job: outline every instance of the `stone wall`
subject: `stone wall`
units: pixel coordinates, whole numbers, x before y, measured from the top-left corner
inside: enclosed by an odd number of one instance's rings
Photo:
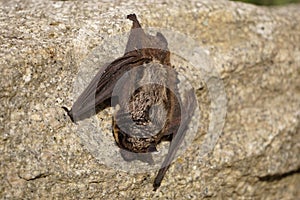
[[[258,7],[253,5],[227,1],[217,1],[185,2],[177,0],[156,2],[148,1],[137,3],[133,1],[120,1],[116,3],[92,1],[22,1],[14,0],[7,3],[0,3],[0,59],[1,81],[0,170],[1,181],[0,188],[0,197],[4,199],[28,198],[32,199],[61,198],[77,199],[81,198],[126,199],[154,198],[185,199],[245,198],[250,199],[294,199],[300,195],[300,25],[299,5],[291,5],[283,7]],[[199,151],[208,129],[210,118],[210,109],[205,107],[211,100],[207,99],[208,87],[199,85],[196,89],[202,111],[199,132],[184,154],[172,164],[160,188],[156,192],[152,192],[152,183],[156,172],[129,173],[113,169],[96,160],[82,143],[76,132],[78,125],[71,123],[61,106],[71,106],[74,101],[72,94],[74,81],[78,75],[81,64],[96,47],[107,37],[128,32],[132,24],[124,18],[128,13],[136,13],[143,26],[158,27],[179,32],[190,37],[205,51],[224,86],[227,100],[225,124],[213,150],[200,159]],[[101,112],[102,126],[110,130],[111,116],[109,110]],[[104,48],[102,54],[109,54],[108,50]],[[190,76],[197,72],[185,72]]]

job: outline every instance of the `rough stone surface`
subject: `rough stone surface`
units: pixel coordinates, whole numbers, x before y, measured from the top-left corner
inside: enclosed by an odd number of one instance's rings
[[[227,1],[203,1],[199,2],[169,1],[131,3],[134,1],[118,1],[114,3],[107,1],[21,1],[15,0],[0,4],[0,65],[1,75],[0,154],[0,199],[35,199],[62,198],[77,199],[81,198],[126,199],[158,198],[165,199],[229,199],[295,199],[300,196],[300,25],[299,5],[269,8]],[[196,40],[200,46],[209,50],[210,56],[223,81],[227,97],[227,114],[223,131],[213,151],[204,160],[200,160],[197,156],[203,135],[207,128],[208,115],[204,115],[199,135],[184,154],[169,169],[160,189],[156,192],[152,192],[152,183],[156,172],[146,172],[135,174],[117,171],[99,163],[82,144],[76,133],[76,127],[66,116],[61,106],[71,106],[73,101],[72,95],[73,83],[80,64],[92,50],[100,44],[104,35],[111,35],[128,31],[131,25],[123,16],[136,12],[144,25],[168,28],[188,35]],[[203,92],[197,92],[200,99]]]

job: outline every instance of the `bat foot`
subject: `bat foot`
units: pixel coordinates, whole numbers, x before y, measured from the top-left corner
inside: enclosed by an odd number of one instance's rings
[[[132,21],[137,21],[137,18],[135,14],[129,14],[128,16],[127,14],[127,19],[131,20]]]
[[[133,21],[133,27],[132,25],[133,30],[135,28],[141,28],[141,26],[138,20],[137,19],[136,15],[134,14],[129,14],[128,16],[127,14],[127,19],[128,19],[132,21]]]

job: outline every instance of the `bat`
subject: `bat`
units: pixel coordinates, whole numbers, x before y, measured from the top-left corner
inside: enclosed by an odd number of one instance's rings
[[[182,100],[178,87],[178,74],[172,68],[170,61],[170,52],[168,48],[168,43],[163,34],[159,32],[154,36],[145,33],[140,24],[135,14],[131,14],[126,17],[132,21],[132,25],[124,55],[111,63],[106,67],[101,69],[82,93],[75,102],[70,110],[63,106],[73,123],[89,117],[104,108],[113,106],[113,99],[117,98],[119,107],[113,117],[112,124],[113,136],[122,156],[124,160],[129,161],[137,159],[150,163],[154,163],[152,157],[149,153],[157,151],[157,145],[163,141],[170,141],[168,153],[154,181],[153,186],[154,190],[160,187],[161,183],[183,140],[196,107],[196,97],[192,88],[183,94],[185,101]],[[123,84],[118,84],[122,77],[127,77]],[[117,94],[113,93],[116,87],[121,91]]]

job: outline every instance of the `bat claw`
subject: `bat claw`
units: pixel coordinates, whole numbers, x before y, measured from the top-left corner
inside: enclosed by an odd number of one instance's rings
[[[137,21],[137,18],[135,14],[129,14],[128,16],[127,14],[127,19],[129,19],[133,21]]]
[[[133,30],[135,28],[141,28],[141,26],[138,20],[137,19],[136,15],[134,14],[129,14],[128,16],[127,14],[127,19],[128,19],[132,21],[133,21],[133,27],[132,25]]]
[[[62,110],[63,108],[67,113],[73,123],[75,123],[73,116],[71,112],[71,110],[67,110],[69,109],[64,106],[62,106]]]
[[[161,183],[158,183],[154,182],[153,185],[153,191],[155,191],[160,187]]]

